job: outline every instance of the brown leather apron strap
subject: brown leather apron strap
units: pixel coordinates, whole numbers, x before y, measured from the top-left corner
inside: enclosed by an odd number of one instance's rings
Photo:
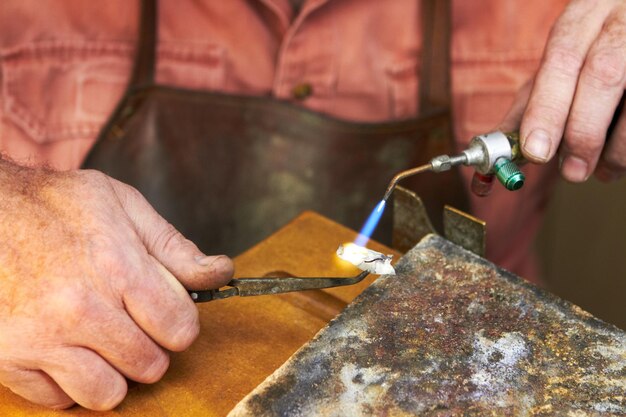
[[[134,65],[130,79],[124,95],[113,112],[98,138],[97,142],[101,141],[103,136],[108,136],[119,138],[124,135],[125,126],[141,105],[146,95],[146,88],[154,85],[156,62],[156,45],[158,25],[157,11],[157,0],[140,0],[140,5],[138,39]]]
[[[154,84],[154,79],[156,59],[157,33],[158,29],[157,0],[141,0],[141,7],[139,27],[139,33],[137,45],[138,49],[135,58],[135,62],[132,75],[129,84],[130,88],[140,88]]]
[[[451,104],[450,83],[450,44],[451,22],[451,11],[450,0],[422,0],[423,33],[422,64],[420,80],[420,111],[424,113],[437,108],[449,108]]]

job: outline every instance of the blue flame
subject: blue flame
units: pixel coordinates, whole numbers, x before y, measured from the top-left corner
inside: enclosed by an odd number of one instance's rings
[[[365,246],[370,238],[376,227],[383,213],[385,208],[386,202],[385,200],[381,200],[374,209],[366,221],[354,243],[359,246]]]

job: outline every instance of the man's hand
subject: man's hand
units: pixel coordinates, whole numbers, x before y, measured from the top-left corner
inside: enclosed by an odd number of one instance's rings
[[[517,111],[523,110],[521,125],[521,137],[523,153],[532,162],[544,163],[551,159],[560,147],[561,171],[564,178],[573,182],[585,181],[594,171],[601,180],[609,181],[617,179],[626,173],[626,115],[622,112],[614,116],[618,118],[614,129],[607,139],[607,131],[626,87],[626,0],[574,0],[567,7],[555,24],[547,43],[542,62],[528,96],[521,95],[521,100],[528,100],[525,109],[517,103]]]
[[[207,257],[158,215],[136,190],[95,171],[56,173],[20,168],[0,160],[0,327],[0,382],[18,394],[34,402],[56,408],[66,408],[75,402],[91,409],[102,410],[114,408],[126,396],[127,386],[125,377],[144,383],[151,383],[160,379],[169,365],[167,350],[178,351],[186,349],[199,333],[198,312],[185,289],[217,288],[229,280],[233,272],[232,261],[225,256]]]

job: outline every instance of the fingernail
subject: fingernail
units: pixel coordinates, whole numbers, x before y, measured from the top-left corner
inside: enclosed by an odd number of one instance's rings
[[[547,161],[550,151],[550,139],[548,133],[541,129],[537,129],[532,131],[523,144],[523,148],[526,153],[531,156],[542,161]]]
[[[199,255],[195,257],[195,260],[199,265],[204,266],[209,266],[215,259],[215,257],[211,256],[201,255]]]
[[[215,259],[211,265],[215,271],[217,271],[221,272],[226,269],[230,269],[231,267],[231,261],[227,256],[221,255]]]
[[[582,182],[588,179],[588,164],[583,160],[575,156],[570,155],[564,157],[561,166],[561,171],[564,178],[569,181],[574,182]]]
[[[198,264],[202,266],[210,266],[217,270],[223,269],[230,263],[230,259],[224,255],[220,255],[218,256],[197,256],[195,259]]]

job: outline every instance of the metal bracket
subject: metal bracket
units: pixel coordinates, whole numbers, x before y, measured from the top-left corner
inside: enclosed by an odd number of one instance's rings
[[[486,222],[457,209],[446,205],[444,209],[443,217],[444,237],[448,240],[482,257],[485,257],[486,241]]]
[[[414,247],[425,235],[437,232],[432,225],[422,201],[417,194],[401,186],[396,186],[394,193],[392,248],[404,253]],[[486,222],[452,207],[445,206],[443,216],[444,229],[443,236],[450,241],[484,258],[486,245]]]
[[[413,192],[401,186],[396,186],[393,196],[394,201],[393,214],[392,247],[400,252],[405,253],[415,246],[422,238],[429,234],[436,232],[429,218],[425,208],[420,198]]]

